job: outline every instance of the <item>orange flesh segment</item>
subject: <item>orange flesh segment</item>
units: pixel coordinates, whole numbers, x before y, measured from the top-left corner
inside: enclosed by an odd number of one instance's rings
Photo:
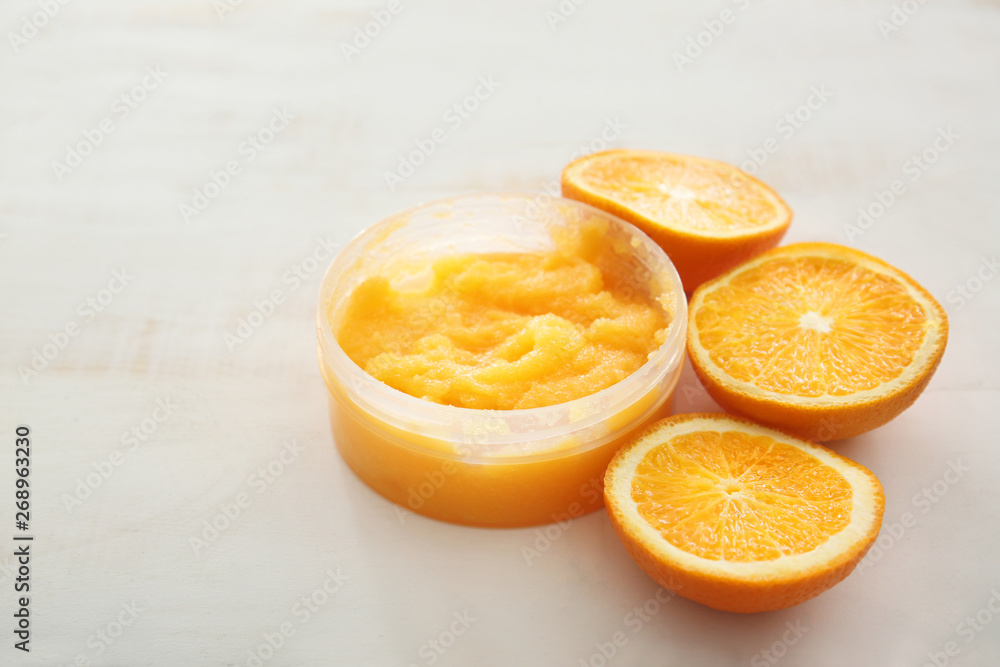
[[[681,435],[651,449],[637,466],[630,492],[641,516],[673,546],[705,559],[738,562],[764,561],[811,551],[848,525],[852,509],[852,493],[849,483],[838,471],[806,452],[763,435],[751,435],[737,431],[700,431]]]
[[[843,260],[810,256],[802,257],[778,257],[733,276],[728,283],[707,295],[696,317],[699,340],[715,364],[733,378],[776,393],[808,397],[843,396],[875,388],[900,376],[913,360],[926,335],[927,315],[921,305],[910,296],[905,285],[892,277]]]
[[[614,154],[607,156],[597,156],[588,161],[574,177],[589,191],[617,202],[656,222],[691,230],[726,231],[755,228],[770,223],[780,214],[775,206],[753,181],[734,169],[725,172],[697,160],[680,160],[662,156],[627,155]]]

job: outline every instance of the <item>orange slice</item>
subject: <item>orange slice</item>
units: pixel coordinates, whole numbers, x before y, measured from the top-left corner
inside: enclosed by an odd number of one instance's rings
[[[724,408],[818,441],[851,437],[885,424],[911,405],[925,388],[942,357],[948,334],[948,318],[939,303],[910,277],[882,261],[857,250],[829,243],[798,243],[771,250],[698,288],[689,305],[688,349],[694,369],[712,397]]]
[[[771,188],[732,165],[703,158],[652,151],[619,149],[588,155],[569,164],[562,173],[562,196],[585,202],[627,220],[641,229],[662,247],[673,262],[688,294],[705,281],[778,244],[793,218],[791,210]]]
[[[656,582],[682,596],[720,610],[748,613],[786,608],[814,597],[847,577],[868,550],[878,534],[884,510],[884,495],[878,479],[866,468],[820,446],[739,418],[718,414],[684,414],[655,423],[616,454],[605,476],[605,500],[612,524],[632,557]]]

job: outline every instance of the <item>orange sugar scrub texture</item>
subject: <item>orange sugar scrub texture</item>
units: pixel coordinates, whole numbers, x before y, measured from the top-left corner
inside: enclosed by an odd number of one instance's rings
[[[639,369],[664,342],[669,322],[663,307],[647,295],[648,287],[616,261],[600,224],[588,224],[555,235],[556,249],[546,252],[451,255],[434,260],[419,276],[373,276],[357,286],[349,298],[336,336],[344,352],[360,367],[375,378],[412,396],[451,406],[493,410],[536,408],[570,401],[607,388]]]

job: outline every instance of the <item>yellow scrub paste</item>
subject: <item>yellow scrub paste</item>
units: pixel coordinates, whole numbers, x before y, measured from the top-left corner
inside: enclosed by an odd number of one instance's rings
[[[435,260],[420,276],[395,281],[393,276],[371,276],[353,290],[341,320],[336,339],[349,358],[375,378],[409,395],[451,406],[488,410],[535,408],[570,401],[602,390],[633,374],[664,341],[669,323],[662,307],[642,291],[633,288],[637,281],[603,258],[609,253],[602,229],[592,226],[565,233],[557,241],[557,248],[550,252],[452,255]]]

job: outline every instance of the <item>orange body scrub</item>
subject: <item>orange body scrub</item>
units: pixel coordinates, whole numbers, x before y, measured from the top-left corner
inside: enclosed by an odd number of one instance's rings
[[[603,506],[603,475],[612,456],[633,433],[669,413],[685,354],[686,302],[680,280],[664,251],[632,225],[584,204],[550,197],[544,206],[537,195],[483,195],[432,202],[397,214],[371,227],[345,246],[328,270],[320,290],[317,319],[320,369],[327,387],[333,440],[350,470],[381,495],[414,512],[445,521],[480,526],[525,526],[567,520]]]
[[[599,266],[601,234],[592,229],[564,240],[554,252],[459,255],[437,259],[424,273],[420,288],[395,287],[387,276],[371,277],[358,286],[350,298],[336,338],[347,355],[370,375],[392,387],[416,397],[458,407],[491,410],[536,408],[569,401],[604,389],[633,374],[664,341],[668,322],[661,305],[632,289],[627,276],[613,275]]]

